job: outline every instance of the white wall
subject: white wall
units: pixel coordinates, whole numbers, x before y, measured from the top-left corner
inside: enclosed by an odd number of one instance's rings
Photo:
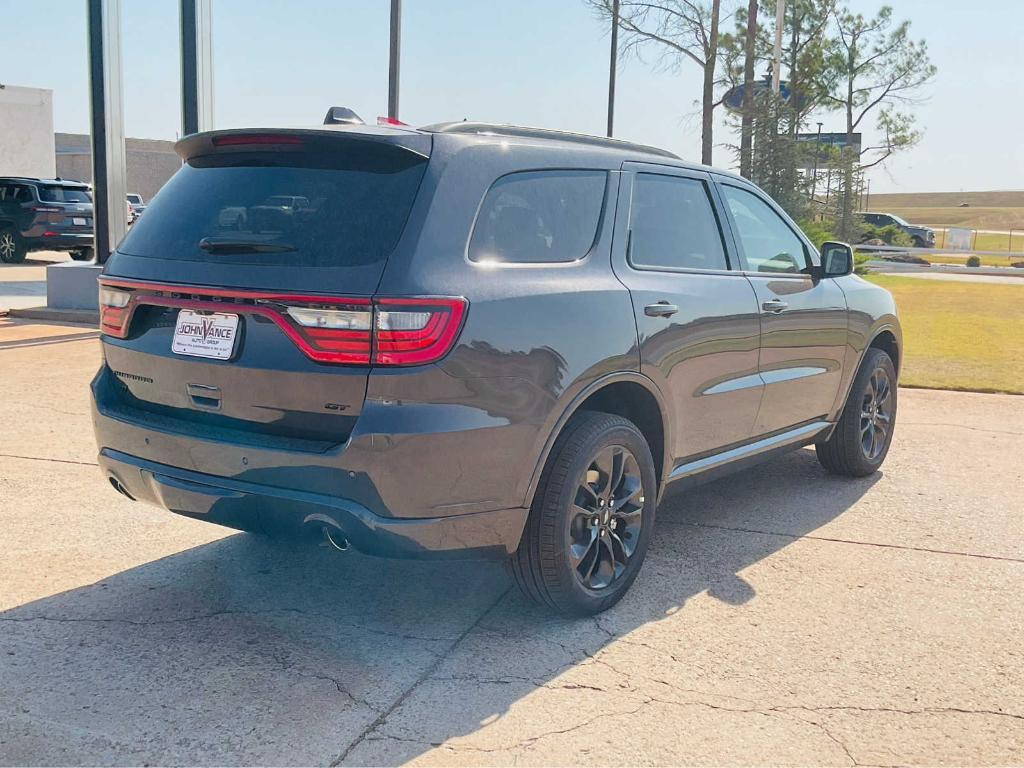
[[[13,175],[48,178],[55,177],[56,171],[53,120],[53,92],[49,90],[8,85],[0,85],[0,175]]]

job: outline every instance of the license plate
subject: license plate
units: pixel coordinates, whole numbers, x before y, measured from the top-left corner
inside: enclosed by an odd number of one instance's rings
[[[201,313],[186,309],[179,310],[172,345],[172,353],[218,359],[229,359],[234,349],[239,317],[235,314],[217,313]]]
[[[87,219],[83,217],[73,217],[72,222],[73,220],[73,225],[78,226],[87,226]]]

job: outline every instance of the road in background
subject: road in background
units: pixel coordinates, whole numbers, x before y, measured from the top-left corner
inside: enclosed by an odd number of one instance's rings
[[[29,253],[24,263],[14,265],[0,263],[0,313],[16,308],[26,308],[46,305],[46,267],[51,264],[71,260],[66,253],[46,251]]]

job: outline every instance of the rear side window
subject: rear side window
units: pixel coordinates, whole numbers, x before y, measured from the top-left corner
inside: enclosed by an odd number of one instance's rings
[[[410,214],[428,159],[394,146],[354,140],[325,153],[232,152],[192,158],[162,189],[117,249],[128,255],[192,261],[304,267],[351,267],[382,263],[396,246]]]
[[[66,187],[58,185],[38,186],[39,199],[43,202],[64,203],[74,203],[79,204],[92,202],[86,189],[74,187]]]
[[[469,259],[479,262],[529,263],[552,263],[576,261],[583,258],[593,246],[603,206],[607,176],[604,171],[574,170],[516,172],[498,179],[484,197],[470,241]]]
[[[719,226],[709,196],[706,184],[701,180],[674,176],[640,173],[636,177],[630,215],[630,241],[629,260],[633,266],[652,269],[702,269],[725,270],[728,266]]]

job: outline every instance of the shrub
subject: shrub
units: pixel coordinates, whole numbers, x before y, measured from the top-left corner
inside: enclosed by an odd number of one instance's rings
[[[913,245],[913,239],[896,225],[890,225],[883,227],[878,227],[865,223],[861,225],[862,241],[873,239],[878,239],[892,246],[902,246],[909,247]]]
[[[815,247],[819,249],[824,242],[839,240],[832,226],[832,222],[805,219],[798,222],[799,226],[807,237],[814,243]]]
[[[967,258],[966,265],[968,267],[981,267],[981,260],[979,256],[975,255],[972,255]]]

